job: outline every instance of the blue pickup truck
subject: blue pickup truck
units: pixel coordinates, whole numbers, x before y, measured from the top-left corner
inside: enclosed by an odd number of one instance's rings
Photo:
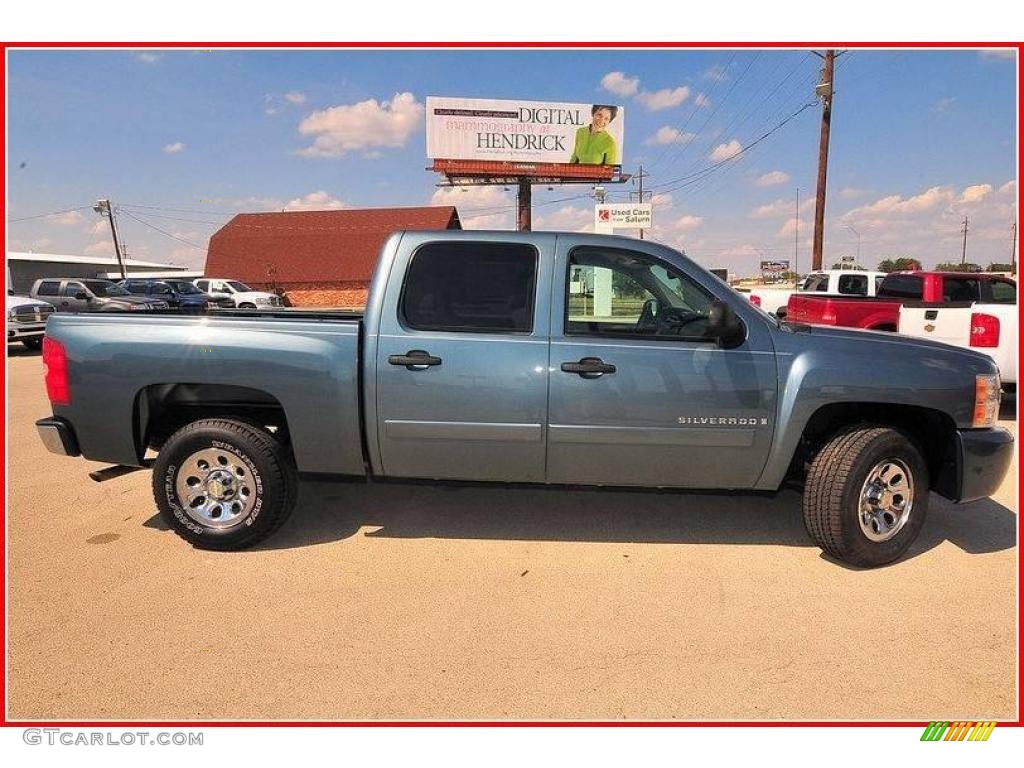
[[[890,334],[794,325],[769,316],[681,253],[649,241],[583,234],[447,231],[395,233],[383,247],[364,315],[280,309],[218,311],[208,316],[59,314],[49,320],[43,354],[52,415],[36,422],[41,438],[52,452],[113,463],[110,474],[152,465],[155,501],[168,525],[198,548],[231,550],[247,547],[276,531],[294,507],[299,473],[386,478],[772,492],[787,482],[804,484],[803,509],[808,534],[828,555],[864,567],[900,558],[924,525],[931,490],[960,503],[993,494],[1011,463],[1014,438],[996,425],[1000,384],[994,362],[979,353]]]

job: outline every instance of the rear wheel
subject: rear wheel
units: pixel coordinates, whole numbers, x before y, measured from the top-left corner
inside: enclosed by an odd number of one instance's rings
[[[231,419],[203,419],[184,426],[167,439],[156,459],[153,475],[153,492],[162,517],[177,534],[199,548],[219,550],[237,550],[252,546],[277,530],[292,511],[297,497],[297,472],[289,450],[263,430],[251,424]]]
[[[42,338],[31,338],[29,339],[21,339],[22,343],[26,349],[31,350],[37,350],[41,349],[42,343]]]
[[[901,432],[887,427],[854,428],[836,436],[822,449],[812,463],[805,486],[803,505],[805,526],[812,540],[828,554],[856,566],[873,567],[889,563],[899,558],[916,538],[924,522],[928,506],[929,480],[927,465],[915,444]]]

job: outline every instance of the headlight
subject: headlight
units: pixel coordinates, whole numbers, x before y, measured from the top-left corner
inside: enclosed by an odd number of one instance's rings
[[[976,378],[975,397],[972,427],[977,428],[989,428],[995,426],[998,415],[1000,400],[1000,380],[998,374],[978,374]]]

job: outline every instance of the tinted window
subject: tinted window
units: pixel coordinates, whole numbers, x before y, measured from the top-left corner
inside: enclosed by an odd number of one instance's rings
[[[196,282],[196,284],[200,290],[205,291],[207,290],[209,285],[208,281],[204,280],[200,280]]]
[[[109,281],[101,280],[85,280],[85,284],[93,294],[100,297],[121,296],[129,295],[129,291]]]
[[[664,340],[701,339],[705,337],[712,298],[711,294],[674,267],[645,254],[624,250],[586,247],[572,250],[568,272],[565,328],[567,334],[626,336]]]
[[[227,281],[227,284],[237,292],[252,292],[251,288],[245,284],[237,281]]]
[[[200,294],[201,290],[191,283],[186,281],[168,281],[166,283],[179,293],[187,295]]]
[[[145,295],[147,292],[147,286],[144,282],[138,281],[128,281],[124,286],[131,294]]]
[[[37,293],[44,296],[54,296],[58,295],[60,285],[59,281],[43,281],[39,286]]]
[[[838,291],[841,294],[856,295],[867,295],[868,287],[868,279],[866,275],[848,275],[840,275],[838,283]]]
[[[528,332],[532,330],[537,254],[532,246],[518,244],[452,243],[426,244],[415,253],[409,268],[400,304],[400,313],[405,325],[417,330],[443,330],[473,332]]]
[[[1009,304],[1016,304],[1016,285],[1006,281],[998,280],[991,283],[992,303]]]
[[[968,278],[955,278],[945,277],[943,280],[943,301],[950,302],[971,302],[978,301],[980,297],[979,292],[979,280]]]
[[[76,293],[85,291],[85,287],[82,283],[70,281],[66,283],[62,293],[65,296],[74,297]]]
[[[916,275],[889,275],[884,280],[877,295],[920,300],[923,296],[923,279]]]
[[[875,292],[877,295],[878,290],[885,278],[885,275],[879,275],[874,278],[874,282]]]
[[[828,290],[828,275],[824,274],[812,274],[807,276],[803,285],[802,291],[817,291],[824,292]]]

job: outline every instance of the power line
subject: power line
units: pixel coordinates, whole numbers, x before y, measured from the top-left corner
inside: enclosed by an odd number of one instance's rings
[[[168,237],[198,250],[206,250],[205,246],[201,246],[184,239],[164,230],[141,219],[134,215],[131,211],[125,210],[121,210],[121,212],[135,221]]]
[[[85,205],[72,208],[69,208],[48,213],[40,214],[8,220],[7,223],[9,224],[49,217],[77,211],[91,209],[93,205]]]

